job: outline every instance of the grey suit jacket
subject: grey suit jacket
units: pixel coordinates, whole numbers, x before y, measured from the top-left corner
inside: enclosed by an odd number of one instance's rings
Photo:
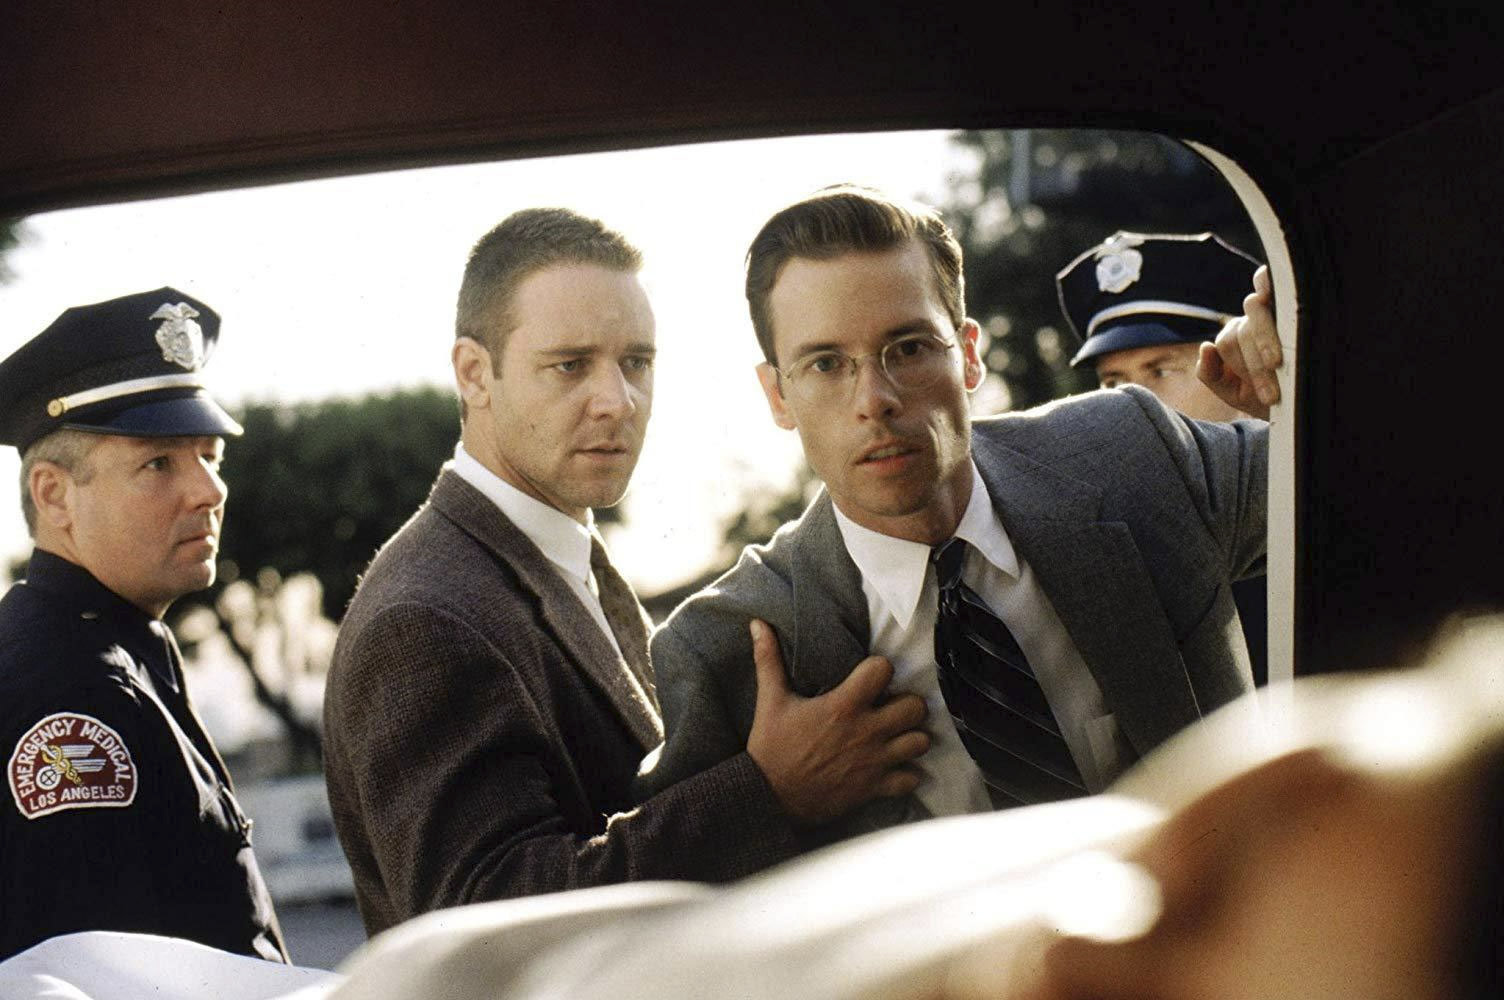
[[[546,558],[489,500],[453,472],[441,472],[428,502],[379,552],[361,582],[339,632],[325,703],[326,776],[336,828],[354,874],[358,904],[370,932],[438,907],[629,880],[679,878],[720,882],[763,867],[794,853],[797,843],[762,774],[745,754],[730,754],[635,809],[631,786],[644,753],[658,743],[661,731],[656,705]]]
[[[1146,391],[1130,385],[973,423],[972,455],[1014,547],[1031,566],[1091,672],[1132,753],[1141,757],[1175,732],[1251,687],[1250,670],[1229,582],[1264,571],[1268,426],[1256,421],[1211,425],[1178,417]],[[756,701],[747,619],[761,616],[777,629],[792,688],[810,696],[837,685],[868,652],[870,629],[859,571],[847,553],[828,496],[822,493],[798,520],[781,528],[766,546],[750,546],[727,574],[679,607],[654,637],[653,655],[668,738],[656,766],[638,785],[641,795],[714,765],[744,746]],[[872,803],[846,819],[805,837],[807,847],[925,814],[913,797]]]

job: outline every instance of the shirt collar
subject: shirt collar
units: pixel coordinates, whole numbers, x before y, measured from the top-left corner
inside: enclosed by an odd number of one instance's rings
[[[837,522],[848,552],[858,568],[867,587],[876,594],[882,606],[904,630],[909,628],[923,594],[931,547],[922,543],[892,537],[858,525],[833,505]],[[955,534],[967,542],[999,570],[1015,578],[1020,574],[1015,552],[991,502],[984,483],[973,461],[971,495]]]
[[[484,466],[464,449],[462,444],[457,444],[451,468],[455,473],[490,499],[511,522],[541,550],[544,555],[565,573],[582,582],[589,580],[593,513],[587,511],[588,524],[582,524],[558,510],[522,492]]]
[[[1017,578],[1021,573],[1014,548],[998,515],[978,469],[972,461],[972,489],[969,501],[955,534],[968,543],[995,567],[1010,577]]]

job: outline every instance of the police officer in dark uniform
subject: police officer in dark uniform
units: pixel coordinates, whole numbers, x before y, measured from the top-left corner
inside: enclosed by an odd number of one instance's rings
[[[170,287],[65,310],[49,327],[0,363],[0,442],[21,451],[23,506],[35,544],[26,575],[0,601],[0,759],[6,762],[6,787],[0,807],[0,960],[54,935],[84,930],[134,931],[186,938],[229,951],[287,962],[279,927],[251,849],[249,824],[232,792],[229,774],[191,704],[176,641],[161,618],[174,599],[212,584],[226,490],[217,473],[225,436],[241,434],[241,427],[206,393],[200,371],[218,336],[219,318],[207,305]]]
[[[1060,306],[1082,345],[1070,363],[1074,367],[1091,364],[1105,388],[1133,382],[1150,390],[1170,407],[1197,420],[1230,421],[1246,417],[1201,382],[1196,373],[1200,343],[1213,340],[1226,322],[1243,314],[1243,298],[1249,294],[1259,262],[1209,233],[1190,235],[1119,233],[1083,253],[1056,276]],[[1256,684],[1267,683],[1267,600],[1264,576],[1232,583]]]

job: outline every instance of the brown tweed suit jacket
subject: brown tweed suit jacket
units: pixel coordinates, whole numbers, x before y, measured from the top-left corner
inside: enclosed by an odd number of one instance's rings
[[[381,549],[362,580],[340,630],[325,701],[326,777],[337,831],[353,871],[361,914],[371,933],[423,912],[453,905],[638,879],[732,880],[795,853],[796,840],[761,772],[744,752],[663,791],[635,808],[630,788],[642,757],[662,738],[655,697],[632,680],[630,671],[547,559],[489,500],[450,470],[439,476],[427,504]]]

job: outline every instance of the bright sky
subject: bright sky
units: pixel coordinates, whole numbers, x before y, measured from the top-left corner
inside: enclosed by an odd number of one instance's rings
[[[451,385],[448,358],[455,296],[468,247],[511,211],[530,206],[563,205],[601,218],[639,244],[648,261],[644,276],[657,314],[659,358],[650,436],[623,510],[626,524],[609,539],[616,560],[638,587],[649,592],[681,582],[700,570],[718,545],[724,520],[742,507],[750,489],[782,490],[800,459],[797,438],[772,426],[752,369],[759,359],[742,296],[742,257],[753,235],[773,210],[821,186],[847,180],[931,201],[945,190],[946,173],[964,167],[939,131],[730,142],[445,168],[301,183],[51,213],[27,219],[24,244],[6,259],[17,280],[0,287],[0,356],[8,355],[69,307],[170,284],[211,304],[224,318],[220,345],[207,371],[218,398],[231,407],[250,400],[308,400],[426,384]],[[29,548],[15,490],[20,459],[9,449],[0,449],[0,561]]]

